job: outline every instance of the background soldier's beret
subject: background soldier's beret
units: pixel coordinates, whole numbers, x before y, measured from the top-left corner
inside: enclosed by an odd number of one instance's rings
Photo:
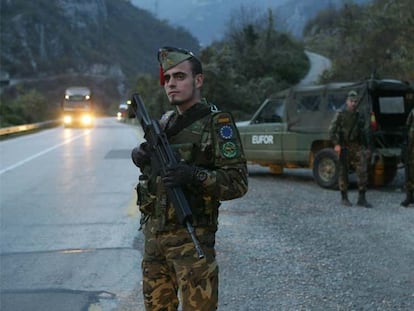
[[[358,99],[358,93],[356,91],[352,90],[348,92],[347,98],[350,99]]]

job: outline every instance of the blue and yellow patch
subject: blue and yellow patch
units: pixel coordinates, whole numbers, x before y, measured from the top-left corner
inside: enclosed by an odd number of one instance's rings
[[[238,157],[242,154],[241,146],[238,141],[238,134],[233,121],[231,114],[223,112],[220,112],[213,117],[213,125],[218,139],[217,143],[219,155],[222,159],[228,160],[229,159],[234,159]]]
[[[233,128],[228,124],[227,124],[220,127],[219,132],[221,138],[227,140],[233,138],[234,134]]]

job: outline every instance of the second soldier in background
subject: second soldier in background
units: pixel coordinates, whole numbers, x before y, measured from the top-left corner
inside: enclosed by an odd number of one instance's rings
[[[345,206],[353,206],[348,197],[348,184],[349,166],[353,166],[356,170],[358,187],[358,196],[357,205],[369,208],[373,206],[367,202],[365,194],[366,194],[368,179],[368,158],[370,155],[370,134],[366,121],[357,109],[357,105],[359,98],[357,92],[352,90],[347,95],[345,108],[337,113],[332,121],[329,129],[330,137],[334,145],[334,149],[338,154],[341,160],[339,162],[339,176],[338,181],[341,194],[341,203]]]
[[[409,207],[409,205],[414,203],[414,198],[413,194],[414,188],[414,107],[409,114],[407,118],[406,124],[407,128],[407,145],[405,157],[405,167],[406,165],[405,174],[405,184],[406,198],[400,204],[405,207]]]

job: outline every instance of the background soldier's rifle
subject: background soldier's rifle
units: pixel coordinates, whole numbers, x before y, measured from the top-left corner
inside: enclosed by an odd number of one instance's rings
[[[340,148],[339,159],[340,163],[344,170],[345,169],[346,169],[348,165],[347,161],[348,155],[348,149],[345,143],[344,130],[343,128],[342,128],[339,133],[339,142]]]
[[[151,160],[156,162],[156,164],[160,171],[160,175],[164,177],[168,169],[176,165],[177,164],[177,160],[171,147],[168,142],[167,136],[161,128],[157,120],[151,119],[139,94],[134,94],[132,97],[131,107],[144,132],[144,137],[151,149],[153,156]],[[166,188],[167,194],[175,209],[176,215],[179,223],[185,226],[191,237],[199,258],[204,258],[204,253],[196,236],[194,228],[192,225],[192,213],[187,200],[181,188],[179,187]]]

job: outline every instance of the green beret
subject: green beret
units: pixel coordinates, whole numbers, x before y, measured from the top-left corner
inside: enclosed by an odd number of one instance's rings
[[[358,99],[358,93],[356,91],[352,90],[348,92],[347,98],[350,99]]]
[[[164,72],[172,68],[180,63],[193,57],[195,57],[193,53],[184,49],[171,47],[163,47],[159,49],[158,54],[158,60],[162,69]]]

